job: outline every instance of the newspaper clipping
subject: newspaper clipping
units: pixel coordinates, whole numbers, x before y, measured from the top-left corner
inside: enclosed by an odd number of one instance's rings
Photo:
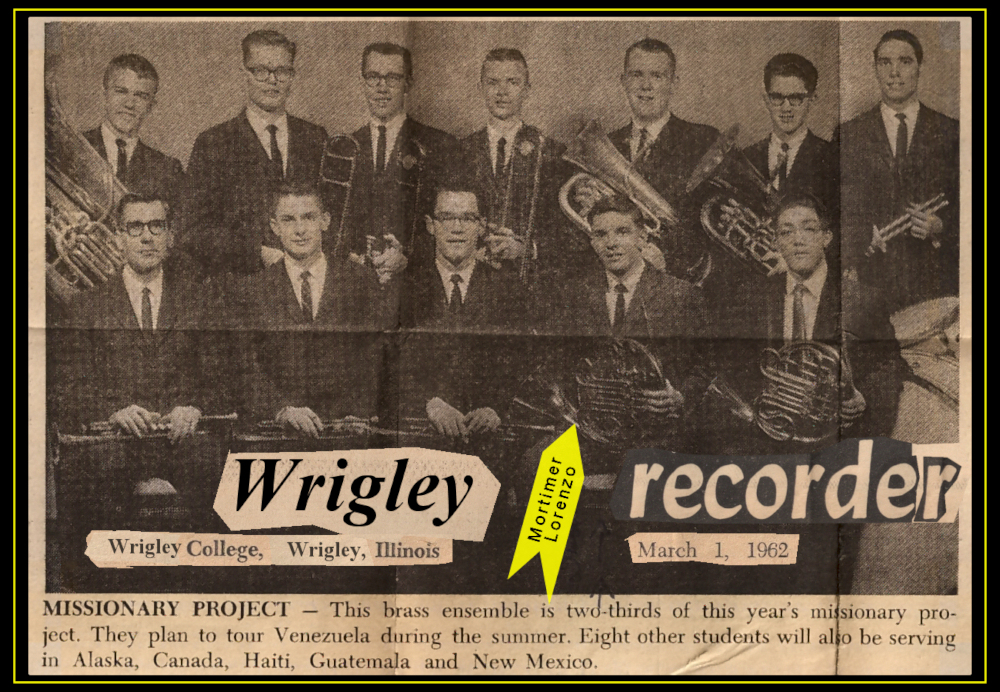
[[[30,448],[28,672],[35,676],[368,676],[967,675],[974,674],[973,515],[971,289],[974,190],[971,78],[975,38],[969,17],[565,18],[37,17],[30,18]]]

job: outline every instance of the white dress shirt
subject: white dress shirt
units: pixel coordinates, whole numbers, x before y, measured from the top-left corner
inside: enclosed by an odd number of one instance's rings
[[[407,116],[405,112],[398,114],[385,123],[373,118],[369,123],[372,147],[372,159],[373,167],[377,165],[379,126],[386,126],[386,135],[385,166],[389,166],[390,156],[394,149],[396,140]]]
[[[137,136],[128,137],[118,133],[106,123],[102,123],[100,129],[108,161],[113,169],[116,176],[118,175],[117,164],[118,166],[118,146],[116,140],[124,140],[126,151],[126,162],[130,164],[136,146],[139,140]]]
[[[148,288],[150,292],[150,302],[152,310],[152,324],[154,331],[158,324],[158,315],[161,302],[163,286],[163,271],[161,266],[151,277],[141,278],[135,273],[130,266],[126,264],[123,270],[123,281],[138,324],[142,326],[142,305],[143,289]]]
[[[324,253],[320,253],[318,257],[308,264],[304,265],[291,257],[286,253],[284,257],[285,268],[292,285],[298,304],[302,308],[302,273],[309,270],[310,276],[309,282],[312,299],[312,314],[315,319],[317,315],[324,287],[327,268],[327,261]]]
[[[774,177],[783,142],[788,144],[787,160],[785,168],[786,177],[791,170],[798,151],[805,139],[808,133],[808,128],[802,127],[799,131],[786,141],[780,139],[776,134],[772,132],[769,143],[768,152],[768,173],[769,177]]]
[[[784,305],[784,339],[787,343],[793,340],[794,301],[794,290],[796,285],[800,283],[806,288],[802,299],[804,310],[806,338],[811,340],[813,336],[820,298],[827,277],[828,267],[825,258],[810,277],[802,281],[793,276],[791,272],[786,274],[786,291]]]
[[[655,122],[644,126],[633,119],[632,124],[632,133],[630,143],[631,160],[635,161],[639,153],[638,149],[641,136],[640,131],[644,128],[647,132],[646,149],[658,138],[660,133],[671,117],[669,110],[662,118]]]
[[[882,117],[891,150],[894,157],[896,156],[896,141],[898,128],[900,123],[897,117],[897,113],[902,113],[906,116],[907,132],[907,151],[910,151],[911,146],[920,107],[919,101],[915,99],[900,111],[895,110],[891,108],[883,102],[880,107]]]
[[[262,110],[253,104],[249,104],[247,108],[247,119],[270,159],[271,153],[271,136],[266,127],[273,124],[278,128],[275,133],[278,149],[282,156],[283,174],[287,174],[288,158],[288,146],[289,138],[287,113],[283,112],[277,117]]]
[[[463,303],[466,301],[467,294],[470,280],[476,265],[475,256],[463,268],[456,268],[449,262],[445,258],[438,256],[435,261],[441,280],[445,290],[445,299],[447,304],[450,304],[452,290],[453,286],[451,278],[454,274],[458,274],[462,279],[459,284],[459,288]]]
[[[517,134],[523,125],[523,121],[518,120],[501,129],[491,122],[487,124],[487,135],[491,162],[494,172],[497,167],[498,145],[501,138],[505,138],[505,158],[503,164],[504,168],[510,160],[516,139]]]
[[[615,309],[618,295],[616,288],[619,284],[624,284],[627,292],[623,294],[625,299],[625,311],[627,313],[644,270],[645,262],[640,262],[633,268],[628,271],[625,276],[620,278],[606,271],[606,276],[608,283],[608,289],[605,296],[609,317],[609,321],[614,324]]]

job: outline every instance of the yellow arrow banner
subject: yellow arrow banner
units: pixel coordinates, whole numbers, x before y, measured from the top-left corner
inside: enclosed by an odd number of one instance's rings
[[[584,480],[583,468],[576,426],[572,426],[542,453],[509,573],[508,579],[516,573],[536,555],[540,553],[548,600],[551,600]]]

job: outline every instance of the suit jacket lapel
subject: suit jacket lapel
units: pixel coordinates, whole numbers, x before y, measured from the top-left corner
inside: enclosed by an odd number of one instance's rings
[[[882,161],[885,167],[890,170],[893,168],[893,156],[891,147],[881,114],[880,106],[876,106],[873,110],[869,112],[869,130],[871,150],[876,153]]]
[[[122,276],[119,272],[110,283],[109,294],[109,306],[112,319],[119,328],[129,330],[140,330],[141,326],[137,318],[123,281]]]
[[[176,280],[170,273],[164,270],[157,324],[155,334],[157,342],[162,342],[173,329],[178,315],[179,299],[178,293],[180,289]]]
[[[813,155],[815,144],[813,140],[817,138],[809,131],[808,131],[792,163],[787,175],[787,179],[790,180],[800,172],[808,172],[811,167],[811,161],[810,157]]]
[[[101,157],[103,159],[107,161],[107,155],[100,126],[85,133],[85,137]]]
[[[623,155],[626,160],[630,160],[630,145],[629,141],[631,133],[631,124],[627,124],[626,126],[609,134],[609,138],[617,149]]]
[[[770,176],[768,155],[770,136],[747,149],[746,154],[748,160],[766,181]]]
[[[295,290],[282,261],[272,265],[275,269],[272,281],[273,293],[284,306],[285,312],[289,323],[293,325],[304,325],[305,321],[301,307],[296,296]]]
[[[239,132],[242,139],[249,142],[243,147],[244,151],[251,151],[256,153],[256,158],[266,163],[270,162],[269,152],[264,147],[249,121],[245,108],[239,119]],[[291,141],[291,135],[289,132],[289,141]],[[251,140],[254,144],[248,144]]]

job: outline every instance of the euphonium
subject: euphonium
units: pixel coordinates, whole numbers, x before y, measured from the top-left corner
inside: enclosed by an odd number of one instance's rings
[[[351,135],[341,134],[330,137],[325,144],[320,170],[320,186],[326,188],[328,194],[336,197],[330,203],[333,211],[340,211],[336,216],[338,222],[334,244],[334,254],[338,257],[343,241],[344,227],[350,203],[357,161],[361,148],[359,143]]]
[[[68,124],[53,88],[47,86],[45,104],[46,142],[45,156],[46,166],[46,284],[53,296],[66,304],[80,291],[104,282],[119,271],[125,261],[115,237],[105,222],[127,190],[115,176],[110,166],[78,131]]]
[[[669,227],[677,224],[678,220],[675,210],[633,167],[619,152],[604,132],[597,120],[591,120],[575,139],[573,149],[563,157],[584,171],[573,176],[561,189],[559,195],[560,206],[569,219],[589,236],[592,230],[586,220],[589,209],[578,209],[574,207],[576,186],[585,181],[596,181],[598,187],[609,196],[615,192],[627,196],[640,208],[650,223],[648,229],[651,236],[659,237],[664,223]]]
[[[775,239],[769,213],[774,204],[773,190],[735,144],[740,125],[735,124],[722,134],[700,161],[688,182],[687,189],[689,195],[702,186],[710,192],[702,205],[700,217],[703,230],[718,244],[748,266],[768,276],[786,271],[787,267],[775,247]]]

